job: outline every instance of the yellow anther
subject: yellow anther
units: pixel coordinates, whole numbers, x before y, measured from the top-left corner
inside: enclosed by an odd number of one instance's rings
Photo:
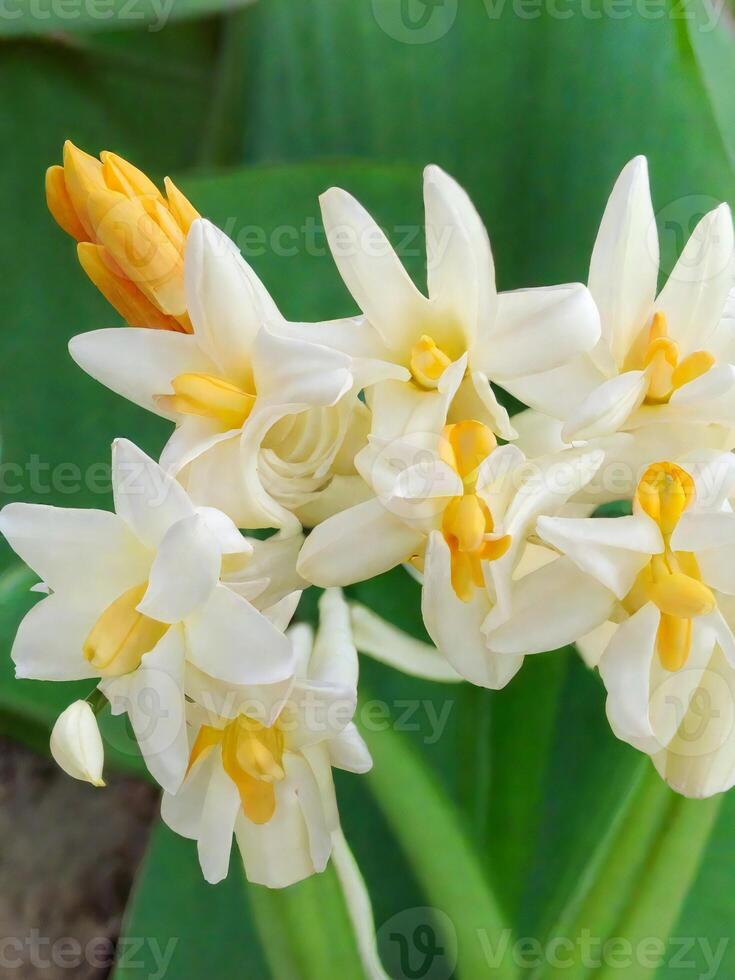
[[[411,351],[409,364],[412,375],[415,381],[424,388],[436,388],[443,372],[451,363],[450,358],[441,350],[430,336],[424,334],[414,345]]]
[[[283,734],[277,726],[269,728],[246,716],[240,716],[227,725],[223,735],[222,750],[223,767],[238,789],[244,815],[254,823],[261,824],[268,822],[274,814],[276,802],[274,784],[284,778],[283,759],[284,743]]]
[[[103,151],[100,161],[67,142],[64,148],[64,165],[49,168],[46,178],[46,193],[49,209],[61,228],[88,248],[79,253],[83,267],[93,281],[122,316],[132,325],[191,332],[183,285],[183,256],[186,237],[192,222],[199,214],[169,180],[166,184],[167,197],[163,195],[145,174],[117,155]]]
[[[659,526],[664,536],[670,536],[683,512],[693,501],[695,494],[694,480],[685,470],[671,462],[660,462],[652,465],[645,472],[636,490],[636,501],[640,506]]]
[[[662,666],[672,672],[681,669],[687,662],[691,647],[692,625],[691,619],[682,619],[666,614],[662,614],[657,633],[656,648]]]
[[[444,427],[442,435],[442,456],[455,470],[465,483],[472,483],[476,478],[478,468],[497,446],[497,441],[492,431],[480,422],[473,420],[465,420]]]
[[[84,657],[101,676],[121,676],[138,668],[144,654],[150,652],[168,630],[169,626],[141,614],[136,608],[146,592],[147,582],[128,590],[112,603],[101,615],[88,635],[83,647]]]
[[[493,531],[493,523],[487,506],[474,494],[467,494],[453,498],[444,511],[442,529],[446,540],[459,551],[470,553],[479,551],[483,544],[485,534]]]
[[[187,373],[178,376],[171,382],[175,395],[160,395],[157,400],[162,407],[179,413],[196,415],[218,420],[227,429],[241,428],[247,418],[255,402],[256,396],[225,380],[208,374]]]
[[[646,370],[648,383],[644,402],[650,405],[659,405],[668,403],[674,391],[707,372],[715,364],[715,358],[707,351],[696,351],[679,363],[679,350],[677,344],[668,337],[668,328],[665,315],[659,311],[654,314],[647,338],[638,341],[631,352],[629,360],[629,367],[640,367]]]
[[[675,390],[703,375],[713,367],[715,363],[715,359],[712,354],[706,351],[695,351],[678,364],[672,375],[672,383]]]
[[[481,560],[493,561],[502,557],[508,550],[512,542],[512,535],[503,535],[501,537],[485,541],[482,547],[480,554]]]
[[[675,572],[651,584],[649,591],[649,597],[663,614],[684,619],[689,619],[709,614],[716,608],[716,601],[710,589],[701,581],[679,572]]]

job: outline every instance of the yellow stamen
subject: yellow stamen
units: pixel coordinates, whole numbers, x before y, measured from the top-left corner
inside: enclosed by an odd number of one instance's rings
[[[664,536],[670,536],[683,512],[693,501],[695,494],[695,486],[692,477],[680,467],[670,462],[660,462],[651,465],[645,472],[638,485],[635,497],[638,504],[659,526]]]
[[[218,420],[228,429],[241,428],[255,403],[255,396],[226,380],[207,374],[188,373],[177,376],[171,383],[175,394],[158,396],[158,402],[164,407],[176,412],[201,416]]]
[[[682,668],[687,662],[691,646],[692,624],[691,619],[683,619],[671,616],[667,614],[662,614],[657,634],[656,649],[662,665],[666,669],[673,672]]]
[[[436,388],[439,380],[444,371],[451,363],[450,358],[441,350],[430,336],[423,334],[413,347],[411,351],[409,364],[412,375],[417,384],[428,389]]]
[[[142,657],[153,649],[170,626],[152,619],[138,612],[137,607],[147,590],[147,583],[143,583],[128,590],[115,600],[101,615],[88,635],[83,647],[84,657],[101,676],[109,677],[127,674],[139,667]]]
[[[717,604],[709,588],[700,581],[679,572],[675,572],[654,583],[649,587],[649,598],[664,614],[682,619],[689,619],[711,613]]]
[[[715,358],[707,351],[695,351],[680,362],[678,345],[668,337],[668,328],[666,318],[663,312],[659,311],[654,314],[647,338],[637,342],[630,358],[630,367],[639,367],[647,371],[648,381],[645,403],[651,405],[659,405],[668,403],[674,391],[707,372],[715,364]]]
[[[254,719],[241,714],[222,729],[206,726],[201,727],[191,752],[189,770],[210,749],[221,744],[223,768],[238,788],[244,815],[255,824],[263,824],[269,821],[275,812],[275,784],[286,776],[283,766],[284,737],[278,725],[269,728]]]
[[[473,420],[466,420],[444,427],[442,435],[442,455],[446,462],[455,470],[465,483],[471,482],[476,479],[478,468],[497,446],[497,441],[492,431],[480,422]]]
[[[652,556],[623,602],[624,609],[631,615],[650,601],[656,605],[661,615],[656,641],[656,650],[663,668],[671,671],[680,670],[686,663],[690,654],[693,618],[710,614],[717,607],[713,592],[702,582],[696,557],[691,553],[671,550],[671,537],[682,515],[694,500],[695,486],[692,477],[680,467],[670,462],[658,462],[647,468],[637,488],[635,498],[639,507],[659,525],[664,541],[664,552]]]
[[[64,146],[64,165],[49,168],[46,178],[46,192],[49,209],[61,228],[88,248],[79,253],[85,271],[116,309],[131,325],[191,332],[183,285],[183,255],[186,236],[192,223],[199,215],[176,187],[167,179],[165,197],[145,174],[117,155],[104,151],[99,161],[68,142]],[[96,245],[96,254],[89,250]]]
[[[483,588],[482,562],[499,559],[510,547],[511,537],[507,535],[490,539],[495,530],[495,524],[487,503],[476,493],[479,468],[497,445],[495,437],[487,427],[474,420],[464,421],[444,427],[441,448],[442,459],[463,479],[464,494],[451,498],[442,515],[442,533],[450,549],[452,585],[457,596],[465,602],[471,601],[476,587]]]

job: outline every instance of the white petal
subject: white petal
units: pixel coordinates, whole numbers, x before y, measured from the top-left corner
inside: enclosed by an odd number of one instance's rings
[[[441,682],[459,682],[464,680],[435,647],[414,638],[384,620],[370,609],[357,603],[350,603],[354,642],[361,652],[408,675]]]
[[[245,538],[233,521],[221,511],[210,507],[197,507],[197,513],[216,540],[221,553],[228,556],[252,556],[254,549],[252,543]]]
[[[69,342],[69,351],[76,363],[92,377],[119,395],[148,410],[173,420],[178,416],[162,407],[156,396],[174,393],[170,382],[179,375],[186,373],[216,373],[216,367],[209,357],[203,352],[194,336],[165,330],[126,327],[99,330],[76,336]]]
[[[290,405],[293,409],[332,405],[340,399],[352,386],[351,362],[347,356],[328,347],[294,339],[284,339],[264,329],[258,333],[253,345],[253,363],[258,397],[279,405]]]
[[[156,463],[131,442],[125,439],[116,439],[113,444],[112,455],[112,480],[116,512],[147,547],[157,549],[170,525],[194,513],[194,506],[183,488]]]
[[[614,595],[596,581],[579,570],[569,559],[562,557],[529,574],[515,583],[511,591],[512,614],[497,624],[490,615],[483,628],[487,644],[493,650],[503,654],[529,654],[553,650],[574,642],[607,619],[616,604]]]
[[[708,513],[686,512],[680,519],[672,535],[671,545],[674,550],[696,552],[696,557],[704,582],[711,587],[729,594],[735,594],[735,564],[732,559],[732,550],[735,545],[735,513]]]
[[[658,240],[649,186],[646,157],[639,156],[629,162],[618,177],[605,209],[593,251],[589,273],[589,288],[600,311],[602,330],[617,364],[621,366],[634,340],[649,318],[656,291],[659,259]]]
[[[338,188],[332,188],[320,197],[324,225],[334,260],[345,283],[360,308],[377,331],[389,349],[402,351],[410,348],[417,338],[416,324],[425,314],[428,302],[417,290],[384,234],[365,209],[350,194]]]
[[[303,756],[285,752],[283,760],[287,780],[293,785],[306,825],[312,861],[317,872],[323,871],[328,862],[331,851],[331,829],[325,814],[325,807],[322,797],[322,789],[311,766]],[[331,772],[327,761],[328,779],[331,784]],[[324,749],[316,747],[315,752],[321,754]]]
[[[422,598],[422,613],[427,630],[437,647],[446,657],[458,673],[473,683],[486,688],[499,689],[505,686],[520,668],[524,657],[494,655],[487,647],[481,628],[490,608],[490,598],[483,589],[476,589],[471,602],[464,602],[458,598],[451,583],[450,550],[441,534],[435,531],[430,537],[426,552]]]
[[[651,603],[647,603],[636,613],[618,627],[599,663],[599,670],[608,693],[607,704],[607,715],[613,731],[617,737],[652,755],[663,747],[654,734],[649,715],[650,682],[652,662],[655,655],[656,636],[660,620],[659,610]]]
[[[518,438],[515,444],[530,459],[559,452],[566,448],[566,444],[561,436],[562,424],[561,420],[542,413],[533,409],[527,409],[513,416],[513,423],[518,433]]]
[[[198,608],[210,595],[218,582],[222,558],[222,554],[217,540],[200,514],[195,514],[172,525],[164,536],[151,568],[148,588],[137,608],[143,614],[164,623],[178,623]]]
[[[92,509],[86,510],[11,502],[0,511],[0,530],[16,553],[55,591],[71,586],[81,593],[98,595],[101,606],[108,603],[128,589],[146,579],[151,555],[143,548],[119,515]]]
[[[175,793],[181,785],[187,770],[189,750],[187,735],[184,690],[184,668],[185,652],[181,629],[173,628],[167,631],[153,650],[143,656],[139,669],[125,676],[104,681],[100,686],[108,699],[113,716],[127,713],[137,741],[151,775],[167,793]]]
[[[714,332],[722,316],[733,281],[733,234],[732,217],[728,206],[723,204],[703,217],[695,228],[656,303],[656,307],[666,315],[670,337],[678,343],[684,356],[698,349],[706,349],[709,338]]]
[[[58,718],[51,733],[50,748],[53,758],[64,772],[76,779],[88,782],[97,787],[105,785],[102,776],[104,761],[104,748],[94,712],[86,700],[78,700],[69,706]]]
[[[571,413],[562,430],[562,438],[569,443],[579,440],[585,440],[612,433],[621,428],[628,418],[644,399],[647,386],[647,377],[644,371],[628,371],[604,382],[597,388]]]
[[[251,370],[251,350],[256,334],[267,319],[280,319],[278,311],[262,285],[230,239],[207,220],[196,220],[188,233],[185,256],[185,281],[188,309],[197,340],[226,377],[236,382],[248,380]]]
[[[346,727],[327,742],[327,746],[332,766],[347,771],[359,774],[368,772],[372,767],[372,760],[368,748],[354,723],[349,723]]]
[[[13,644],[11,656],[16,668],[16,677],[40,680],[76,680],[95,677],[96,673],[83,656],[83,644],[102,611],[82,594],[68,592],[51,594],[39,602],[26,614],[19,627]]]
[[[258,582],[265,583],[252,597],[260,610],[274,605],[306,587],[305,581],[297,574],[295,565],[304,537],[300,534],[291,536],[274,535],[266,540],[245,539],[252,548],[252,556],[246,559],[240,571],[232,570],[223,575],[223,582],[240,593],[241,587],[249,583]]]
[[[486,425],[498,436],[507,440],[515,439],[517,434],[506,409],[500,403],[488,379],[487,375],[480,371],[473,371],[466,375],[459,387],[450,407],[447,419],[449,423],[470,419],[474,419]]]
[[[670,412],[679,414],[685,421],[697,421],[711,424],[716,423],[732,427],[735,423],[735,367],[731,364],[722,364],[712,368],[704,374],[673,392],[668,407]]]
[[[618,627],[616,623],[608,621],[576,640],[577,649],[587,667],[592,668],[597,667],[601,658]]]
[[[311,856],[307,829],[302,810],[293,785],[286,779],[275,784],[276,802],[275,813],[266,824],[257,825],[240,813],[235,830],[248,881],[271,888],[284,888],[314,874],[316,870]]]
[[[384,508],[380,500],[375,498],[334,516],[311,531],[301,551],[297,565],[298,573],[308,581],[325,587],[350,584],[373,577],[398,565],[412,555],[422,544],[424,537]]]
[[[600,332],[599,314],[589,291],[582,284],[565,285],[521,290],[500,294],[497,320],[489,345],[489,364],[483,368],[492,379],[505,386],[505,380],[551,370],[572,360],[576,355],[590,350],[598,340]]]
[[[210,781],[215,768],[221,768],[221,754],[211,750],[197,761],[176,794],[163,793],[161,804],[161,816],[166,825],[179,835],[192,840],[197,840],[200,833],[203,807]]]
[[[476,254],[475,245],[480,236],[474,233],[481,222],[467,196],[450,176],[434,165],[424,170],[424,197],[426,220],[427,270],[429,296],[440,315],[455,321],[467,347],[472,346],[481,314],[484,321],[494,313],[494,301],[490,307],[490,288],[494,289],[494,281],[488,277],[494,273],[489,243],[486,233],[481,254]],[[480,298],[482,284],[484,307],[481,313]]]
[[[274,684],[292,675],[294,664],[292,647],[287,637],[277,629],[247,601],[222,585],[217,585],[206,603],[186,620],[185,631],[189,659],[193,664],[212,677],[235,684]]]
[[[689,797],[704,798],[730,789],[735,779],[735,673],[719,650],[714,655],[701,676],[699,686],[691,700],[690,710],[686,714],[675,738],[669,743],[666,753],[654,759],[661,774],[676,791]]]
[[[695,484],[695,506],[697,510],[705,509],[714,511],[723,509],[728,499],[735,494],[735,455],[731,452],[723,452],[702,448],[678,459],[678,463],[691,474]],[[698,445],[706,444],[703,433]]]
[[[586,518],[540,517],[536,527],[541,538],[566,555],[582,570],[592,576],[621,600],[628,593],[638,575],[653,555],[663,551],[663,542],[657,525],[645,516],[633,515],[615,518]]]
[[[315,681],[356,691],[358,676],[358,659],[352,632],[349,608],[340,589],[327,589],[319,599],[319,623],[314,643],[309,669],[309,678]]]
[[[180,418],[179,423],[162,450],[159,464],[174,477],[179,476],[184,467],[221,442],[230,439],[241,433],[241,429],[222,431],[221,423],[217,420],[193,415],[185,415]]]
[[[572,358],[567,364],[532,375],[503,379],[502,384],[504,388],[520,401],[546,416],[555,419],[567,419],[576,409],[608,376],[597,368],[588,353]],[[523,423],[523,416],[530,413],[524,412],[514,416],[513,422],[523,437],[523,433],[519,425]],[[562,441],[559,433],[558,440]]]
[[[198,838],[198,851],[200,863],[205,880],[214,885],[228,876],[233,834],[241,805],[238,789],[226,773],[221,763],[213,767],[202,810]],[[221,758],[221,751],[218,746],[213,751]]]

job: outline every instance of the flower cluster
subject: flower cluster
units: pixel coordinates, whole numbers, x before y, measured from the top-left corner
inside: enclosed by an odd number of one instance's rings
[[[609,720],[616,735],[651,756],[665,780],[684,794],[702,796],[727,789],[735,780],[735,580],[729,549],[735,544],[735,331],[733,325],[733,226],[726,205],[702,217],[661,292],[656,228],[644,158],[629,162],[612,190],[592,253],[587,283],[497,292],[488,234],[466,193],[437,166],[424,172],[427,294],[417,289],[378,225],[351,195],[333,187],[320,200],[335,263],[360,312],[353,318],[316,323],[289,323],[230,239],[200,215],[169,180],[165,197],[142,173],[112,153],[95,159],[67,143],[63,166],[48,171],[47,202],[59,225],[76,239],[83,270],[130,325],[74,337],[71,357],[94,379],[173,424],[158,463],[121,438],[112,445],[115,513],[10,504],[0,514],[0,531],[41,578],[43,597],[21,623],[12,653],[18,676],[55,680],[95,678],[98,690],[63,713],[51,738],[52,753],[69,774],[101,785],[104,753],[93,710],[101,703],[128,717],[151,774],[164,789],[162,816],[174,830],[197,841],[203,873],[212,882],[226,875],[234,834],[250,879],[278,888],[326,867],[339,825],[331,767],[365,773],[371,760],[354,722],[358,648],[413,674],[502,689],[521,667],[525,655],[575,643],[607,687]],[[363,607],[348,605],[339,589],[400,565],[421,582],[423,619],[435,648],[413,641]],[[307,585],[323,586],[318,630],[292,620]],[[597,514],[610,501],[633,501],[620,517]],[[503,391],[530,407],[511,418],[503,404]]]

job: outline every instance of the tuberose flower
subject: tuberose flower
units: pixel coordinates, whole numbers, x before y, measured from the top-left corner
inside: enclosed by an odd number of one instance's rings
[[[728,452],[675,462],[652,463],[637,486],[633,515],[616,518],[571,518],[543,516],[538,519],[538,535],[562,556],[518,582],[513,597],[513,614],[487,637],[494,648],[509,655],[552,648],[583,638],[588,661],[597,663],[608,693],[607,712],[614,734],[650,755],[660,772],[678,792],[701,797],[729,788],[735,781],[735,582],[731,552],[735,541],[735,515],[726,500],[735,486],[735,457]]]
[[[607,459],[631,462],[631,496],[641,466],[658,456],[671,458],[701,447],[728,449],[733,446],[732,427],[735,423],[735,337],[730,298],[735,270],[732,215],[725,203],[701,218],[658,296],[659,246],[645,157],[636,157],[622,170],[608,201],[594,246],[589,271],[589,289],[599,309],[602,331],[597,347],[560,368],[508,385],[512,393],[533,409],[516,418],[523,448],[547,451],[624,432],[632,435],[611,445]]]
[[[50,750],[53,757],[62,770],[75,779],[88,782],[97,787],[105,786],[102,776],[104,761],[104,748],[94,712],[86,700],[78,700],[65,709],[56,721],[50,737]]]
[[[420,391],[435,391],[446,368],[465,357],[465,371],[449,412],[450,423],[473,417],[507,440],[516,437],[506,409],[499,403],[489,381],[508,388],[511,381],[523,380],[563,365],[594,346],[599,337],[599,317],[588,291],[579,284],[497,293],[492,252],[484,225],[465,191],[437,166],[428,166],[424,175],[428,297],[416,288],[384,233],[364,208],[348,192],[334,187],[321,196],[322,215],[336,266],[368,322],[331,332],[330,343],[351,353],[369,353],[398,367],[402,378]],[[377,390],[372,398],[375,406],[383,395]]]
[[[97,160],[68,141],[64,145],[63,166],[51,166],[46,173],[46,193],[49,210],[62,229],[77,240],[79,261],[89,278],[127,322],[133,326],[190,332],[191,326],[187,313],[183,277],[184,244],[191,223],[200,216],[169,178],[165,179],[165,197],[145,174],[114,153],[105,150]]]
[[[353,465],[354,454],[365,443],[370,413],[357,396],[364,377],[372,377],[376,365],[294,336],[285,336],[286,324],[267,291],[231,241],[209,221],[194,221],[186,245],[185,268],[186,305],[192,324],[192,335],[136,329],[105,329],[78,336],[70,342],[70,352],[78,364],[92,376],[128,399],[176,423],[176,429],[163,451],[160,463],[180,480],[197,503],[222,509],[241,528],[283,527],[294,533],[300,529],[298,514],[302,508],[311,522],[336,509],[360,491]]]
[[[263,559],[249,567],[255,549],[224,514],[210,508],[196,508],[180,485],[142,452],[124,439],[113,444],[112,475],[116,513],[16,503],[7,505],[0,514],[0,529],[18,555],[42,577],[51,593],[35,605],[21,623],[11,652],[18,677],[51,680],[97,678],[115,713],[127,712],[151,772],[164,788],[175,789],[183,778],[188,757],[183,718],[187,668],[231,684],[257,686],[258,696],[274,710],[288,688],[294,671],[294,653],[278,622],[272,622],[267,613],[295,590],[300,582],[293,573],[296,538],[267,578]]]
[[[356,466],[374,494],[371,498],[332,517],[313,529],[300,552],[297,568],[305,579],[321,586],[346,585],[370,578],[402,563],[409,563],[423,575],[422,610],[427,632],[455,670],[473,683],[492,688],[503,687],[520,667],[523,658],[495,657],[483,634],[486,619],[496,607],[506,609],[513,574],[540,513],[556,511],[591,478],[602,458],[600,452],[584,453],[559,465],[553,459],[535,461],[529,468],[523,454],[513,445],[498,446],[491,429],[473,418],[447,424],[447,411],[465,370],[464,357],[444,373],[436,390],[427,393],[397,381],[383,383],[383,396],[374,412],[370,443],[356,458]],[[415,673],[414,656],[406,668]]]
[[[277,719],[265,725],[248,702],[233,697],[223,702],[227,715],[204,711],[200,704],[188,706],[191,746],[188,776],[177,794],[163,796],[162,817],[175,832],[197,841],[200,862],[206,880],[215,883],[227,875],[234,832],[249,880],[274,888],[285,887],[327,867],[339,821],[331,770],[332,766],[361,774],[371,768],[370,754],[352,721],[356,704],[358,661],[350,630],[348,609],[338,590],[329,590],[320,599],[320,623],[315,639],[307,624],[297,624],[288,632],[298,663],[295,684]]]

